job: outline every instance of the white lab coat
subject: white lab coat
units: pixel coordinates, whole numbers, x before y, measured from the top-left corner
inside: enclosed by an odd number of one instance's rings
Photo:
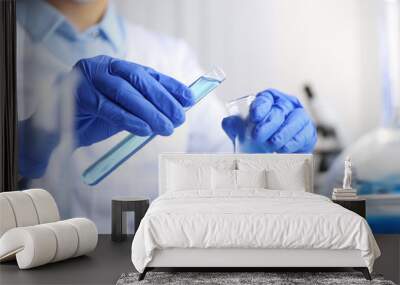
[[[225,113],[223,105],[214,95],[209,96],[187,113],[186,122],[181,126],[169,137],[158,137],[142,149],[96,186],[86,186],[79,177],[86,168],[118,142],[127,135],[124,131],[108,139],[88,147],[82,147],[70,153],[68,143],[61,143],[52,154],[47,170],[44,176],[31,182],[30,187],[43,187],[52,193],[58,203],[63,218],[80,216],[92,219],[96,224],[100,233],[109,233],[111,229],[111,201],[113,197],[122,196],[143,196],[153,200],[158,194],[158,155],[163,152],[200,152],[231,151],[231,144],[221,127],[221,121]],[[127,52],[124,59],[145,65],[176,78],[186,84],[190,83],[203,72],[198,63],[195,56],[184,41],[171,38],[147,31],[142,28],[126,23]],[[32,111],[28,109],[36,105],[35,100],[29,100],[28,106],[21,105],[21,117],[27,117]],[[44,67],[41,73],[45,73],[46,64],[59,64],[56,58],[40,60]],[[38,84],[31,80],[19,78],[25,84]],[[23,86],[24,90],[19,90],[20,95],[31,87]],[[27,69],[27,62],[19,62]],[[67,134],[62,140],[71,139]],[[25,38],[25,46],[29,44]],[[25,61],[33,59],[28,57]],[[48,78],[54,75],[48,74]]]

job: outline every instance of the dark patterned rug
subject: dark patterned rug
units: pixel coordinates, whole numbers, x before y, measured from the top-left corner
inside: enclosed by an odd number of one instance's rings
[[[138,284],[143,285],[150,284],[165,285],[163,284],[180,285],[192,284],[235,285],[257,284],[278,285],[316,284],[339,285],[361,284],[376,285],[396,285],[392,281],[384,280],[382,276],[372,274],[373,280],[371,281],[366,280],[361,273],[357,272],[148,272],[144,280],[138,282],[138,273],[134,273],[122,274],[116,285],[134,285]]]

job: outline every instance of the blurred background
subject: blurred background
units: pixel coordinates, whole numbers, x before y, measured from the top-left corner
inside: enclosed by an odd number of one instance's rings
[[[358,188],[358,194],[366,198],[368,219],[375,233],[400,233],[400,141],[398,108],[399,86],[399,4],[397,0],[254,0],[250,1],[230,0],[174,0],[166,1],[114,0],[119,10],[128,20],[143,27],[187,41],[196,54],[204,69],[209,69],[215,64],[226,70],[227,80],[218,91],[218,96],[225,102],[270,87],[298,96],[311,113],[318,128],[319,139],[315,153],[316,163],[316,191],[330,197],[334,187],[340,187],[343,176],[343,161],[348,154],[353,158],[354,176],[353,187]]]
[[[203,68],[208,69],[215,64],[223,67],[227,74],[227,81],[219,90],[219,96],[224,100],[228,100],[259,91],[267,86],[273,87],[304,98],[303,84],[310,84],[317,96],[316,104],[321,116],[325,120],[336,126],[340,137],[345,144],[351,143],[362,134],[380,125],[383,117],[382,79],[379,47],[386,1],[378,0],[304,0],[300,1],[286,0],[253,0],[249,1],[233,0],[172,0],[166,1],[114,0],[121,13],[129,20],[146,28],[186,40],[196,53]]]

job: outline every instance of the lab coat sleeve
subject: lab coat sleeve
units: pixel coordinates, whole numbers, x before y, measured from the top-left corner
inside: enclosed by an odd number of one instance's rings
[[[71,93],[71,89],[75,84],[75,78],[64,80],[49,82],[49,92],[44,94],[42,97],[38,96],[37,107],[28,118],[18,119],[18,134],[19,138],[18,153],[19,175],[29,179],[42,177],[45,173],[51,156],[55,149],[61,142],[68,147],[71,152],[74,148],[73,127],[73,120],[74,108]],[[25,92],[23,96],[37,96],[33,93]]]
[[[46,170],[51,155],[64,136],[71,133],[73,113],[73,107],[72,96],[69,96],[71,86],[74,82],[62,82],[61,78],[68,72],[64,69],[57,68],[59,64],[57,60],[53,58],[46,48],[42,43],[36,43],[32,42],[29,36],[18,23],[17,28],[18,43],[17,52],[17,90],[18,112],[18,147],[19,149],[18,154],[19,174],[26,178],[37,178],[43,176]],[[65,70],[64,72],[54,72],[54,70]]]

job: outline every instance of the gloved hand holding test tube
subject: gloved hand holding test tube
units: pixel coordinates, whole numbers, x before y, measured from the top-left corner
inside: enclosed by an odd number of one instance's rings
[[[145,136],[139,136],[132,134],[130,134],[121,141],[85,170],[82,175],[82,178],[85,183],[89,185],[95,185],[109,175],[125,161],[128,159],[153,139],[157,135]],[[189,88],[192,93],[196,104],[217,87],[225,80],[225,75],[222,69],[218,68],[214,68],[213,70],[201,76],[190,85]],[[185,111],[189,110],[192,107],[187,107]]]

